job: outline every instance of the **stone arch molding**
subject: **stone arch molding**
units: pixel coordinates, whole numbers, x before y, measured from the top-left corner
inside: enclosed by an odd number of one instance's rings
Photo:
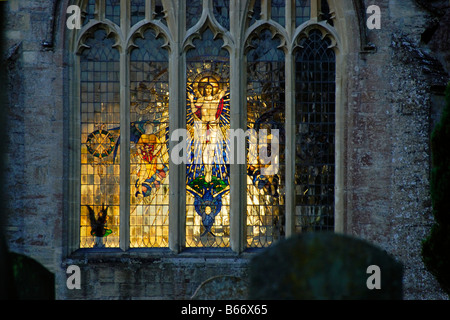
[[[302,24],[295,29],[293,33],[289,32],[287,29],[271,19],[264,18],[257,21],[249,27],[246,27],[244,36],[245,54],[252,48],[251,42],[254,37],[264,30],[268,29],[272,34],[273,38],[277,38],[280,40],[280,44],[278,48],[283,50],[287,54],[292,53],[300,47],[298,43],[303,37],[308,37],[311,30],[317,29],[321,31],[324,37],[322,38],[329,37],[331,41],[330,47],[338,54],[341,47],[341,40],[337,31],[337,30],[326,21],[318,21],[318,19],[312,19]],[[246,13],[247,20],[251,17],[251,7],[255,0],[247,2]],[[334,10],[334,1],[330,1],[330,15],[332,20],[336,20],[336,13]]]
[[[182,45],[184,53],[185,52],[196,47],[193,43],[195,39],[200,39],[203,32],[208,28],[212,31],[214,35],[214,39],[217,39],[219,37],[225,42],[221,47],[231,52],[235,45],[235,41],[230,32],[222,26],[220,24],[215,17],[213,13],[212,4],[212,0],[203,0],[203,7],[202,14],[198,22],[194,26],[187,30],[185,38]]]
[[[86,44],[86,40],[91,37],[92,37],[93,33],[99,29],[105,30],[108,38],[113,38],[115,41],[114,48],[118,49],[120,53],[129,52],[134,48],[137,47],[134,42],[138,37],[143,38],[146,30],[150,29],[154,31],[156,38],[162,37],[165,42],[162,47],[170,51],[170,44],[174,41],[168,27],[158,20],[153,20],[143,19],[131,27],[125,35],[124,29],[107,19],[98,20],[100,15],[96,6],[95,18],[89,22],[78,31],[72,47],[75,53],[78,54],[84,50],[89,48]],[[83,11],[89,0],[78,0],[71,4],[78,5]]]
[[[134,26],[130,31],[130,35],[127,40],[127,49],[129,53],[133,48],[139,47],[135,44],[135,40],[138,38],[144,39],[144,33],[148,30],[152,30],[155,34],[155,39],[161,38],[165,41],[161,48],[166,49],[170,52],[171,47],[170,45],[173,41],[168,30],[166,26],[164,26],[161,22],[157,21],[158,22],[150,21],[141,21]]]
[[[259,36],[261,32],[265,30],[269,30],[272,35],[272,39],[277,38],[280,40],[280,44],[278,48],[283,50],[286,55],[289,52],[288,35],[285,29],[280,26],[279,24],[272,21],[258,21],[247,30],[245,37],[245,49],[244,53],[247,54],[253,47],[251,43],[255,37]]]
[[[77,39],[76,44],[75,50],[76,54],[80,54],[84,50],[90,48],[86,43],[89,38],[92,38],[95,32],[102,29],[106,32],[108,38],[112,38],[116,41],[112,47],[118,49],[120,53],[123,49],[123,37],[120,36],[122,32],[118,32],[117,27],[110,22],[90,21],[81,31]]]
[[[293,39],[290,45],[294,54],[298,50],[302,49],[302,46],[298,43],[304,38],[308,38],[311,31],[315,30],[319,30],[322,34],[322,39],[329,38],[331,42],[328,48],[333,50],[337,56],[338,55],[341,47],[339,36],[334,28],[324,21],[317,23],[309,23],[302,27],[297,29],[293,37]]]
[[[182,46],[184,52],[195,47],[193,43],[195,39],[201,38],[201,34],[208,28],[213,32],[215,38],[220,37],[224,42],[222,47],[230,52],[236,47],[238,39],[244,39],[243,42],[245,50],[244,54],[248,52],[251,48],[251,42],[253,38],[263,30],[269,29],[273,36],[280,39],[280,48],[287,54],[298,49],[298,42],[304,37],[308,37],[309,33],[312,29],[319,29],[325,37],[328,36],[332,42],[331,46],[337,54],[342,47],[340,38],[336,29],[325,21],[318,21],[310,20],[297,27],[292,34],[278,23],[265,17],[248,27],[247,24],[252,11],[252,7],[254,0],[245,1],[244,12],[243,30],[243,38],[238,35],[233,35],[218,22],[213,12],[213,0],[203,0],[203,7],[202,14],[198,22],[192,27],[186,31]],[[174,38],[168,27],[159,20],[152,20],[144,19],[132,26],[126,34],[123,33],[123,29],[114,23],[106,19],[98,20],[100,15],[97,8],[94,15],[95,19],[90,21],[78,32],[73,46],[74,52],[78,54],[87,47],[85,43],[87,39],[98,29],[104,29],[108,36],[115,39],[114,47],[120,52],[129,51],[136,47],[134,42],[137,37],[143,37],[143,33],[148,29],[152,29],[155,33],[156,37],[163,37],[165,41],[163,47],[170,51],[171,47],[174,42]],[[169,27],[171,25],[170,21],[176,17],[169,13],[167,8],[173,8],[173,2],[166,0],[163,2]],[[69,3],[79,5],[83,11],[89,0],[77,0]],[[330,1],[331,19],[336,20],[337,13],[334,9],[335,4],[334,1]]]

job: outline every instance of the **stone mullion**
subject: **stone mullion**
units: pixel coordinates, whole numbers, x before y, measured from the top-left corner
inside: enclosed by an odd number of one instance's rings
[[[125,251],[129,249],[130,245],[130,102],[129,79],[129,58],[128,51],[125,44],[121,42],[120,49],[120,124],[120,206],[120,248]],[[127,0],[121,0],[121,27],[123,35],[127,38],[129,19],[129,4]]]
[[[129,59],[126,52],[121,52],[120,57],[120,137],[121,141],[120,150],[120,246],[122,250],[126,250],[129,248],[130,220],[129,212],[130,208],[130,112],[129,108],[130,104],[129,93],[129,82],[128,71]]]
[[[246,68],[243,56],[243,46],[241,43],[241,22],[245,21],[242,17],[244,11],[240,5],[240,1],[236,0],[230,2],[230,30],[232,35],[235,35],[235,46],[230,55],[230,128],[235,130],[240,129],[246,130],[247,121],[246,120],[247,110],[246,97],[245,72],[243,72]],[[237,153],[243,150],[233,150],[236,159],[230,159],[236,163],[230,163],[230,244],[233,251],[239,253],[245,250],[246,246],[245,244],[246,240],[245,234],[246,228],[247,196],[247,169],[246,164],[236,164]],[[234,144],[236,149],[238,146]]]
[[[145,19],[149,21],[152,20],[153,20],[153,15],[155,4],[155,0],[145,0]]]
[[[105,17],[105,11],[106,13],[105,4],[105,0],[97,0],[96,3],[97,7],[98,17],[97,17],[99,21],[104,21]]]
[[[295,116],[296,112],[295,107],[295,66],[293,54],[290,49],[285,58],[285,73],[286,77],[285,82],[285,106],[286,110],[285,125],[285,135],[286,139],[285,146],[285,192],[286,226],[286,237],[289,237],[293,235],[295,231],[295,159],[296,155],[295,122]]]
[[[336,50],[336,80],[335,95],[336,99],[335,104],[335,139],[336,143],[335,148],[335,232],[339,233],[343,233],[347,231],[345,225],[345,214],[344,210],[345,206],[344,170],[345,144],[344,145],[345,123],[344,96],[342,93],[345,74],[344,72],[345,68],[345,60],[343,54],[338,50]]]
[[[296,10],[295,5],[295,0],[287,0],[285,4],[286,29],[287,33],[289,36],[291,38],[296,26],[295,23],[295,14]]]
[[[295,231],[295,175],[290,173],[295,173],[295,152],[296,148],[295,133],[295,65],[292,47],[289,44],[289,48],[286,48],[285,71],[286,78],[285,81],[285,133],[286,138],[285,147],[285,210],[286,213],[285,222],[286,237],[289,237],[293,235]],[[295,0],[288,0],[285,7],[286,25],[286,30],[288,38],[286,42],[291,45],[292,41],[292,36],[295,30]]]
[[[130,0],[121,0],[120,3],[120,9],[121,13],[120,22],[120,27],[122,32],[125,37],[127,39],[126,35],[128,35],[130,27],[131,19],[131,14],[130,16],[131,9],[131,5]]]
[[[270,18],[270,8],[271,10],[270,4],[270,0],[261,0],[261,20],[269,20]]]
[[[70,99],[71,103],[71,117],[69,147],[70,152],[69,161],[70,178],[69,195],[70,202],[69,205],[69,218],[68,225],[69,233],[67,255],[68,255],[80,248],[80,215],[81,193],[81,126],[80,81],[80,56],[74,54],[71,59],[72,59],[74,68],[73,77],[71,80],[72,84],[70,87],[70,95],[74,99]]]
[[[319,0],[311,0],[310,5],[311,6],[310,9],[311,20],[317,23],[320,10],[320,5]]]
[[[173,10],[168,18],[174,41],[171,45],[169,61],[169,84],[170,88],[169,111],[169,133],[171,138],[174,131],[178,129],[186,129],[186,68],[185,55],[182,49],[182,44],[185,32],[185,14],[186,2],[181,0],[177,3],[170,3],[175,6],[168,9]],[[169,156],[169,182],[170,186],[169,197],[169,246],[172,251],[176,253],[180,252],[185,246],[186,196],[186,163],[175,164]],[[170,153],[179,142],[170,140],[169,148]]]

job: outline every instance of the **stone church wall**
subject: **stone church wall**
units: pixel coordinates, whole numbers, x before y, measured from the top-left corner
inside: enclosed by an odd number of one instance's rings
[[[347,64],[341,90],[344,98],[344,158],[344,231],[378,245],[404,264],[404,299],[446,299],[436,281],[425,269],[420,256],[420,246],[433,221],[429,191],[430,156],[429,139],[439,106],[441,88],[448,80],[449,61],[447,48],[439,38],[449,34],[443,30],[450,13],[448,1],[379,0],[364,2],[380,6],[382,15],[381,29],[367,31],[368,40],[376,46],[376,52],[360,53],[360,34],[353,28],[356,18],[354,10],[335,10],[344,15],[337,18],[348,21],[345,38]],[[67,158],[68,132],[67,71],[66,30],[64,16],[67,1],[62,1],[54,8],[51,0],[8,0],[3,60],[7,61],[9,85],[8,89],[9,107],[8,113],[5,196],[8,201],[8,217],[5,228],[9,249],[33,257],[55,274],[57,299],[127,298],[182,299],[190,297],[200,283],[213,276],[223,274],[247,277],[248,253],[241,256],[195,256],[190,253],[158,255],[151,253],[138,256],[134,253],[119,256],[114,253],[102,256],[80,254],[66,258],[67,233],[66,224],[68,162]],[[66,285],[66,267],[72,264],[80,265],[83,285],[81,290],[67,290]]]
[[[429,141],[432,128],[431,124],[432,92],[434,87],[445,84],[449,76],[420,38],[434,17],[413,1],[378,1],[383,13],[382,28],[374,32],[369,32],[369,40],[377,46],[377,53],[356,59],[354,63],[349,65],[348,98],[348,132],[346,189],[348,193],[347,221],[350,233],[362,237],[380,245],[404,263],[405,271],[404,289],[406,297],[424,298],[443,296],[433,289],[434,280],[424,268],[420,255],[421,241],[426,235],[432,222],[429,187],[430,154]]]

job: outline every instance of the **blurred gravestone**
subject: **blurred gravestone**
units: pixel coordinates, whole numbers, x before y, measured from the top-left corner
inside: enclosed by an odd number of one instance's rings
[[[402,282],[403,266],[384,251],[362,240],[343,235],[324,233],[318,233],[300,234],[279,242],[253,258],[250,265],[250,275],[249,298],[273,300],[279,299],[338,300],[348,299],[357,300],[380,299],[402,299]],[[380,289],[374,288],[378,280]],[[369,266],[378,266],[373,269]]]
[[[27,256],[16,253],[10,252],[10,260],[12,265],[14,281],[17,299],[22,300],[51,300],[55,299],[55,282],[54,275],[37,261]]]
[[[247,283],[239,277],[231,276],[216,276],[205,281],[199,286],[191,298],[191,299],[196,300],[243,300],[247,298],[248,290]]]

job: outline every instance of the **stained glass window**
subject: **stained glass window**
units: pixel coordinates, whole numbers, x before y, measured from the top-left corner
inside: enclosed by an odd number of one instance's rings
[[[130,247],[168,247],[169,203],[169,157],[168,146],[169,136],[168,117],[169,88],[168,77],[168,51],[160,47],[165,43],[162,39],[155,39],[154,31],[148,30],[144,33],[144,38],[138,38],[135,42],[136,48],[131,52],[130,61],[130,117],[131,121],[130,130],[131,195],[130,204]]]
[[[251,7],[249,11],[250,17],[250,21],[249,26],[253,25],[257,20],[261,19],[261,0],[255,0],[253,6],[254,7]]]
[[[311,0],[295,0],[296,20],[296,27],[300,26],[302,24],[310,19],[310,12],[311,8],[310,4]]]
[[[230,0],[213,0],[213,5],[214,15],[220,25],[224,27],[225,29],[229,29],[230,24],[229,17],[229,6]]]
[[[81,226],[80,247],[119,247],[119,202],[120,186],[119,181],[120,157],[116,148],[120,130],[119,63],[119,52],[112,47],[116,41],[107,37],[107,33],[103,30],[97,30],[92,37],[87,40],[86,44],[89,48],[82,52],[80,57],[81,137]]]
[[[272,0],[271,3],[271,19],[279,23],[280,25],[285,26],[285,0]]]
[[[295,174],[296,190],[296,231],[334,230],[334,188],[335,166],[335,69],[335,52],[329,47],[331,43],[329,38],[323,39],[322,31],[314,30],[309,33],[309,38],[303,38],[300,42],[301,49],[297,53],[295,57],[296,69],[296,123],[298,124],[296,142],[296,170]]]
[[[83,25],[86,25],[89,21],[94,19],[95,11],[95,0],[88,0],[85,6],[84,12],[84,16]]]
[[[145,17],[145,0],[131,0],[130,3],[131,13],[130,11],[131,17],[131,26],[135,25],[138,22],[144,19]]]
[[[195,48],[187,52],[187,119],[186,126],[191,138],[188,140],[189,152],[188,157],[191,163],[187,165],[186,180],[187,189],[186,202],[186,247],[225,247],[229,246],[230,231],[229,226],[229,166],[227,158],[227,132],[230,127],[229,78],[229,53],[222,48],[223,40],[214,40],[214,36],[211,30],[207,29],[202,35],[202,39],[194,41]]]
[[[106,2],[105,17],[110,20],[114,23],[118,25],[120,25],[120,0],[105,0]]]
[[[77,143],[72,160],[80,164],[80,175],[73,179],[73,194],[81,198],[71,208],[80,220],[80,248],[170,248],[176,251],[186,248],[223,248],[238,251],[248,248],[268,247],[294,229],[299,232],[334,229],[334,177],[336,169],[335,155],[336,71],[335,42],[325,28],[332,28],[333,13],[325,0],[314,0],[319,12],[311,11],[311,0],[249,0],[245,9],[240,1],[220,0],[193,0],[182,5],[182,0],[173,0],[177,12],[167,11],[162,0],[131,0],[125,11],[120,8],[121,0],[87,0],[82,3],[85,14],[84,25],[94,18],[107,20],[116,24],[107,23],[93,24],[92,29],[83,28],[78,38],[75,78],[79,78],[79,105],[73,113],[77,124],[73,126]],[[173,130],[184,129],[185,124],[187,164],[170,162],[170,137]],[[247,131],[243,154],[229,160],[231,117],[235,126]],[[281,29],[298,27],[307,21],[312,21],[296,41]],[[286,111],[296,116],[294,134],[285,131]],[[233,184],[230,169],[236,173],[247,170],[242,185]],[[311,14],[329,22],[314,29]],[[295,156],[285,158],[285,144],[295,146]],[[286,21],[286,8],[295,8],[295,17]],[[185,112],[187,117],[174,121],[170,114]],[[185,17],[167,24],[165,13],[171,18]],[[244,24],[230,30],[230,21]],[[286,203],[295,207],[295,212],[286,212]],[[180,184],[183,190],[182,194],[173,194]],[[244,45],[237,45],[236,39],[245,39]],[[169,186],[169,178],[177,182],[177,186]],[[204,26],[198,24],[202,16],[206,18]],[[233,167],[238,159],[247,163]],[[286,167],[295,168],[295,172],[286,172]],[[246,81],[244,86],[235,86],[241,81]],[[236,209],[245,204],[246,210]],[[119,24],[129,19],[124,27]],[[241,63],[245,68],[236,70]]]
[[[248,150],[258,154],[254,155],[249,154],[247,184],[247,246],[252,247],[263,247],[268,246],[274,241],[281,238],[284,234],[284,139],[285,107],[285,60],[283,51],[276,48],[280,45],[280,40],[274,39],[270,30],[266,29],[253,39],[251,44],[253,48],[247,55],[247,117],[248,129],[253,129],[258,135],[258,149]],[[268,136],[267,142],[260,143],[264,131]],[[278,162],[274,170],[265,172],[263,170],[275,165],[274,161]],[[261,154],[270,155],[272,161],[266,161]],[[252,156],[257,161],[251,161]]]
[[[202,14],[202,0],[192,0],[186,3],[186,29],[188,29],[192,27],[197,23],[200,18]]]

